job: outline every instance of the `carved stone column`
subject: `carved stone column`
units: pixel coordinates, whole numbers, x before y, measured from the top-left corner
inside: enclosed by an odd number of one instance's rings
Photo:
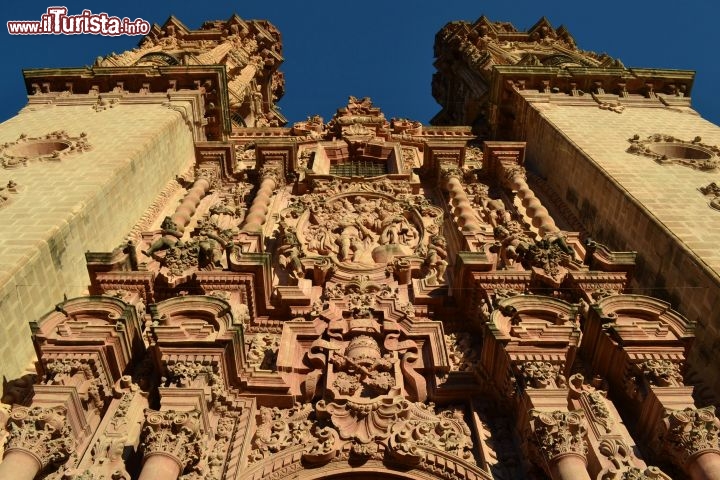
[[[210,183],[205,177],[201,177],[196,180],[183,199],[182,203],[177,208],[172,217],[172,219],[178,227],[181,234],[190,221],[195,212],[197,207],[202,199],[207,193],[210,187]]]
[[[31,480],[42,470],[50,466],[58,467],[67,460],[73,450],[74,442],[70,428],[66,423],[63,408],[57,408],[25,407],[15,406],[10,414],[7,428],[9,435],[8,441],[3,460],[0,464],[0,480]]]
[[[279,168],[275,168],[271,166],[266,166],[262,168],[261,177],[261,183],[248,213],[242,230],[252,232],[260,231],[265,222],[272,195],[276,187],[282,183]]]
[[[697,408],[670,411],[664,422],[664,428],[663,445],[666,452],[670,454],[673,463],[682,468],[690,475],[693,480],[711,480],[720,478],[720,453],[718,436],[720,432],[719,422],[715,415],[715,407]]]
[[[559,231],[548,211],[534,193],[527,183],[525,169],[519,166],[505,166],[503,173],[505,177],[505,181],[508,186],[517,192],[517,195],[525,209],[526,215],[532,219],[533,226],[537,227],[541,236],[551,233]]]
[[[444,170],[442,174],[445,181],[445,186],[449,193],[450,199],[453,206],[456,210],[455,215],[462,230],[466,232],[478,232],[482,229],[477,216],[473,209],[470,201],[465,192],[461,182],[462,177],[462,173],[458,168]]]
[[[531,410],[530,415],[531,430],[533,435],[529,443],[534,455],[553,480],[591,480],[588,473],[586,459],[587,447],[585,442],[586,430],[584,415],[582,411],[565,412],[558,410],[550,412]]]
[[[186,467],[198,462],[201,457],[202,446],[201,441],[199,413],[195,411],[191,412],[160,411],[146,410],[146,418],[143,433],[142,443],[145,449],[143,466],[139,480],[176,480]]]

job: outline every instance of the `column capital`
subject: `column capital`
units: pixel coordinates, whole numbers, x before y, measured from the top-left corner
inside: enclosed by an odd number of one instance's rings
[[[142,432],[142,443],[144,447],[144,459],[154,455],[159,455],[171,458],[178,464],[181,472],[187,467],[198,462],[202,455],[200,424],[200,416],[198,411],[183,412],[173,411],[158,411],[145,409],[145,421]]]
[[[65,409],[61,407],[48,408],[15,406],[10,413],[7,425],[8,437],[5,455],[14,450],[24,451],[34,457],[42,470],[51,465],[59,465],[67,461],[74,448],[74,439],[70,428],[66,421]]]
[[[587,451],[585,439],[587,431],[586,422],[583,411],[579,410],[569,412],[557,410],[553,411],[542,411],[533,409],[529,411],[530,421],[530,429],[533,434],[529,444],[541,458],[547,466],[567,455],[574,455],[585,459]]]
[[[663,420],[662,431],[663,450],[670,454],[674,463],[679,466],[685,468],[688,463],[701,454],[712,452],[720,454],[719,441],[720,423],[715,415],[715,410],[713,406],[702,408],[689,407],[681,410],[666,410],[666,416]]]

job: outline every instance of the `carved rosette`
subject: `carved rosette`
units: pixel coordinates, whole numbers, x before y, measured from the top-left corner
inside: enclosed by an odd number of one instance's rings
[[[202,456],[199,412],[195,411],[187,412],[166,411],[161,412],[148,409],[144,412],[146,417],[142,433],[142,443],[144,447],[144,454],[145,458],[158,454],[173,458],[179,465],[181,471],[190,466],[198,463]]]
[[[693,458],[703,453],[714,452],[720,454],[719,441],[720,423],[715,415],[715,410],[713,406],[698,409],[689,407],[683,410],[668,410],[663,423],[663,446],[665,451],[670,454],[676,464],[683,467]]]
[[[565,455],[575,455],[586,459],[587,447],[585,440],[587,429],[584,414],[581,410],[569,412],[558,411],[546,412],[535,410],[530,410],[530,421],[532,436],[529,443],[535,453],[543,460],[542,465],[544,467]]]
[[[74,440],[70,427],[66,424],[65,411],[62,407],[51,408],[30,407],[15,406],[10,413],[7,426],[8,436],[5,453],[15,450],[21,450],[33,456],[38,462],[42,470],[50,466],[58,466],[67,461],[74,448]]]

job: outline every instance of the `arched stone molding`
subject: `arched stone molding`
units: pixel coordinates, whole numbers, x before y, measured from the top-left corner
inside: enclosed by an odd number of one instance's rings
[[[303,461],[304,445],[298,445],[276,454],[241,471],[243,476],[237,475],[234,480],[280,480],[291,476],[298,480],[318,480],[323,479],[364,478],[383,479],[462,480],[492,480],[492,476],[480,468],[468,462],[438,450],[421,448],[417,451],[421,459],[416,465],[410,466],[397,463],[388,458],[383,458],[382,453],[377,456],[360,463],[354,463],[350,460],[348,452],[341,452],[328,462],[315,467],[309,467]]]
[[[151,328],[154,344],[159,351],[160,371],[167,372],[169,364],[175,364],[180,359],[191,368],[207,366],[211,369],[210,375],[219,375],[218,381],[222,379],[224,388],[230,388],[233,379],[237,377],[246,364],[242,323],[234,317],[230,304],[221,298],[215,296],[197,295],[189,295],[168,299],[151,306],[153,321]],[[203,346],[213,346],[212,353],[207,351]]]
[[[483,361],[487,372],[495,372],[494,380],[503,394],[512,397],[526,389],[565,388],[568,374],[573,363],[580,340],[580,328],[576,321],[576,306],[562,300],[534,295],[518,295],[501,300],[498,304],[498,308],[493,311],[487,324],[487,341],[482,354]]]
[[[68,300],[56,306],[56,310],[31,325],[38,351],[40,365],[46,376],[46,382],[59,374],[65,375],[85,365],[91,370],[91,376],[98,379],[101,388],[109,395],[112,385],[122,377],[134,358],[142,356],[145,349],[141,336],[141,321],[137,306],[128,303],[116,297],[104,296],[89,296]],[[72,366],[78,364],[77,368]]]

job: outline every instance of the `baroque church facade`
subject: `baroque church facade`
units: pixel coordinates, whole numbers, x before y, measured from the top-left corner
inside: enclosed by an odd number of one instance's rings
[[[693,72],[628,68],[614,58],[580,50],[567,30],[542,19],[527,31],[486,19],[448,24],[436,35],[433,95],[443,108],[429,127],[411,119],[387,117],[371,99],[352,97],[328,121],[316,115],[289,126],[275,104],[284,91],[281,36],[272,23],[232,17],[191,30],[173,17],[150,32],[137,49],[97,59],[93,67],[24,71],[30,101],[19,115],[1,125],[0,220],[11,228],[1,233],[0,298],[3,389],[0,407],[0,480],[119,479],[551,479],[555,480],[720,479],[720,423],[714,410],[720,388],[716,379],[718,259],[711,246],[720,230],[699,228],[720,209],[720,187],[711,181],[718,165],[720,129],[701,119],[690,107]]]

